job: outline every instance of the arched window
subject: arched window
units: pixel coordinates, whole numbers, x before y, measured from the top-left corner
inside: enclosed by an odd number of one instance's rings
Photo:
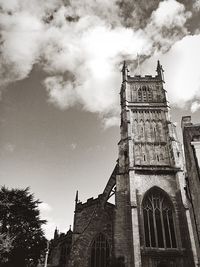
[[[152,102],[153,98],[152,91],[149,87],[147,90],[148,97],[148,101],[151,102]]]
[[[173,212],[173,207],[171,202],[169,198],[161,189],[155,187],[150,189],[144,198],[142,206],[143,210],[144,227],[145,237],[145,247],[156,248],[177,248],[176,240],[174,223]]]
[[[146,86],[143,86],[142,89],[142,94],[143,100],[145,103],[148,99],[147,98],[147,90]]]
[[[137,98],[139,102],[152,102],[153,98],[152,91],[148,86],[142,86],[142,88],[139,88],[138,91],[138,96]]]
[[[105,236],[101,233],[99,233],[95,238],[93,242],[92,241],[91,250],[90,267],[108,267],[109,265],[110,253],[109,244]]]
[[[138,91],[138,101],[140,101],[141,103],[142,99],[142,92],[140,88]]]

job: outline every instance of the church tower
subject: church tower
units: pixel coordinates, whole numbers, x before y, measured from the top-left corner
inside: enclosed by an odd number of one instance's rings
[[[142,77],[140,75],[130,76],[126,62],[124,62],[122,70],[122,83],[120,95],[121,99],[121,139],[119,143],[119,170],[116,180],[116,211],[114,244],[115,256],[123,261],[125,267],[178,267],[199,266],[195,259],[195,249],[193,246],[193,236],[191,230],[190,219],[184,189],[184,182],[183,161],[180,143],[178,141],[176,135],[175,126],[170,120],[168,103],[166,99],[166,92],[164,88],[164,79],[162,67],[158,60],[157,69],[157,75],[153,77],[149,75]]]

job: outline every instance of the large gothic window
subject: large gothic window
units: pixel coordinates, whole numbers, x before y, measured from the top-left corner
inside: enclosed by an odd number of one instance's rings
[[[171,202],[168,196],[160,189],[155,187],[149,190],[149,191],[144,198],[142,206],[143,210],[144,227],[145,237],[145,246],[152,248],[177,248],[176,240],[174,223],[173,212],[173,207]]]
[[[107,267],[109,266],[109,262],[110,254],[109,244],[105,236],[101,233],[99,234],[98,234],[92,243],[91,250],[90,267]]]

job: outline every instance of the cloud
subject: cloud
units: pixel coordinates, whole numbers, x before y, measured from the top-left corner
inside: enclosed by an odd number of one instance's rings
[[[192,15],[191,12],[186,12],[185,10],[185,6],[182,4],[174,0],[165,0],[161,2],[160,3],[156,11],[153,11],[152,15],[151,16],[152,23],[153,23],[158,27],[165,27],[169,29],[171,29],[173,27],[182,27],[190,16]]]
[[[117,121],[116,117],[118,102],[118,95],[120,80],[119,73],[120,69],[119,66],[123,59],[135,60],[137,53],[149,57],[153,52],[155,43],[164,50],[169,49],[178,38],[178,36],[186,32],[184,25],[191,13],[185,11],[184,6],[174,0],[168,0],[159,4],[158,9],[153,12],[148,25],[145,30],[134,30],[130,28],[125,28],[121,26],[111,27],[107,20],[102,20],[102,16],[97,16],[98,12],[94,15],[93,5],[89,5],[89,7],[84,13],[84,7],[81,5],[78,15],[80,17],[77,22],[68,24],[62,20],[62,15],[59,15],[59,23],[56,16],[52,22],[52,26],[47,32],[48,43],[45,47],[45,68],[48,72],[55,73],[62,73],[69,72],[74,74],[71,83],[69,79],[61,85],[61,78],[57,79],[51,77],[49,81],[54,81],[53,85],[50,90],[49,83],[45,83],[49,96],[50,101],[62,109],[73,105],[78,102],[87,110],[93,112],[103,113],[105,116],[104,122],[109,122],[105,126]],[[167,33],[163,34],[163,27],[166,27],[166,21],[170,21],[167,29]],[[62,8],[62,14],[70,13],[68,9]],[[108,112],[114,119],[110,120],[106,119]],[[174,33],[170,34],[173,27]],[[55,26],[59,24],[59,29]]]
[[[200,97],[200,75],[199,70],[198,63],[200,59],[199,49],[200,45],[200,35],[190,35],[185,37],[181,40],[176,42],[167,53],[163,54],[158,52],[153,55],[150,59],[146,60],[141,68],[142,68],[145,73],[152,72],[152,65],[155,64],[156,60],[160,59],[163,66],[165,70],[165,79],[166,81],[165,88],[167,91],[170,103],[173,105],[177,105],[180,107],[184,107],[187,102]]]
[[[57,226],[55,222],[49,217],[48,218],[47,217],[48,221],[46,225],[42,225],[44,226],[42,227],[44,232],[47,239],[50,240],[53,238],[54,234],[54,232]]]
[[[194,9],[200,10],[200,0],[195,0],[193,6]]]
[[[53,237],[54,232],[57,225],[53,218],[52,219],[51,214],[53,210],[51,206],[47,203],[45,202],[43,202],[39,204],[40,215],[42,220],[46,220],[47,221],[46,224],[43,225],[42,228],[45,234],[45,235],[48,239],[52,239]]]
[[[120,64],[123,58],[136,58],[137,52],[146,55],[151,54],[152,42],[141,30],[135,31],[131,29],[125,29],[121,27],[113,28],[97,17],[84,17],[71,26],[64,24],[61,29],[51,28],[47,33],[47,39],[55,38],[56,42],[49,41],[45,48],[45,64],[44,68],[50,73],[60,73],[60,75],[67,72],[73,74],[70,81],[69,76],[66,81],[61,76],[57,77],[51,77],[46,79],[45,83],[49,96],[51,102],[62,108],[66,108],[78,102],[87,110],[93,112],[107,112],[115,108],[118,100],[118,95],[120,80],[119,74],[120,70]]]
[[[124,2],[117,0],[99,0],[95,1],[89,0],[70,0],[65,3],[61,0],[48,0],[42,2],[38,0],[9,0],[5,1],[0,0],[0,6],[3,13],[0,20],[0,25],[2,30],[0,62],[0,74],[2,87],[12,82],[26,78],[30,73],[35,63],[46,73],[48,77],[44,80],[43,84],[47,92],[48,101],[61,109],[66,109],[77,104],[85,110],[98,113],[102,119],[106,128],[116,123],[119,112],[118,96],[120,81],[120,71],[121,63],[125,58],[134,62],[138,53],[148,66],[149,58],[155,59],[155,54],[159,54],[163,59],[171,58],[184,36],[188,35],[187,24],[192,15],[191,11],[186,11],[185,5],[174,0],[154,1],[142,1],[138,3],[128,0]],[[185,94],[185,102],[190,98],[191,93]],[[185,67],[181,66],[181,71],[185,73]],[[176,87],[174,95],[178,91]],[[192,90],[197,92],[196,87]]]
[[[119,9],[117,4],[118,0],[109,0],[111,1],[103,0],[98,0],[94,1],[90,0],[83,0],[85,1],[79,0],[71,0],[69,5],[68,7],[71,12],[72,15],[76,17],[77,16],[81,18],[81,17],[90,16],[96,16],[103,20],[108,22],[112,25],[120,25],[121,21],[118,12],[119,14]]]
[[[18,80],[24,79],[30,72],[33,66],[37,62],[39,55],[40,47],[41,41],[42,43],[43,26],[39,19],[27,12],[23,11],[23,12],[16,13],[13,15],[2,15],[0,19],[1,30],[1,40],[0,55],[1,53],[0,62],[0,70],[1,84],[5,85],[8,83]]]
[[[118,125],[117,126],[121,125],[120,124],[120,120],[119,116],[112,116],[107,118],[105,118],[107,117],[103,118],[103,125],[105,129]]]
[[[126,27],[130,27],[135,29],[144,28],[148,23],[148,19],[150,18],[152,11],[157,9],[158,6],[160,1],[158,0],[150,1],[142,0],[138,1],[126,0],[118,0],[117,3],[118,8],[119,20],[120,20],[122,25]]]
[[[186,10],[184,5],[174,0],[165,0],[160,3],[157,9],[153,11],[148,24],[145,29],[147,33],[151,38],[156,48],[155,50],[161,51],[162,53],[166,53],[176,41],[180,40],[184,36],[188,34],[188,31],[185,25],[186,21],[191,17],[192,13]]]
[[[54,77],[49,77],[45,79],[44,84],[46,88],[48,95],[49,98],[48,99],[49,102],[54,104],[60,108],[63,109],[65,109],[71,106],[73,106],[76,101],[77,96],[76,93],[75,88],[74,90],[73,84],[68,81],[64,81],[62,76],[52,76]]]
[[[199,110],[200,108],[200,102],[195,101],[195,103],[194,101],[191,105],[191,112],[193,113]]]
[[[42,213],[47,213],[51,211],[52,209],[52,207],[47,203],[43,202],[39,204],[39,208],[41,213],[44,214]]]

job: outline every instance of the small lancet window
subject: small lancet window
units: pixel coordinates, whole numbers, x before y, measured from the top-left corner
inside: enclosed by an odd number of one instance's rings
[[[150,103],[153,99],[152,90],[151,91],[148,87],[147,91],[148,93],[148,100]]]
[[[145,246],[152,248],[176,248],[177,246],[176,240],[174,220],[173,211],[173,206],[169,198],[161,189],[157,188],[152,188],[147,193],[143,200],[142,206],[143,212],[144,229],[145,239]]]
[[[96,237],[92,243],[91,248],[90,267],[108,267],[110,263],[110,251],[109,244],[105,236],[101,233],[99,233]]]
[[[147,90],[146,86],[143,86],[142,89],[142,94],[144,103],[145,102],[147,101]]]
[[[138,101],[141,102],[142,100],[142,92],[140,88],[138,91]]]
[[[152,94],[152,90],[148,87],[146,86],[142,86],[142,88],[139,88],[137,93],[138,97],[137,98],[139,102],[146,102],[150,101],[151,102],[153,98]]]

